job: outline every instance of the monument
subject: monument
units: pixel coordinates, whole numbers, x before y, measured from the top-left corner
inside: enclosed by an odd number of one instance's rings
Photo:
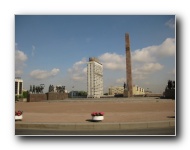
[[[36,85],[38,86],[34,85],[32,86],[31,84],[30,87],[29,93],[27,98],[27,102],[34,102],[41,101],[45,101],[47,98],[46,94],[43,93],[43,90],[45,86],[44,84],[39,84],[41,85]]]
[[[133,96],[133,92],[132,77],[132,71],[131,58],[130,43],[129,35],[127,32],[125,35],[125,40],[126,56],[126,84],[124,88],[125,88],[124,91],[124,96],[127,97],[131,97]]]
[[[50,85],[49,87],[49,91],[50,92],[46,93],[47,97],[47,100],[63,100],[67,98],[68,98],[68,93],[65,92],[65,86],[56,86],[55,89],[53,85]]]
[[[44,84],[40,84],[40,86],[30,85],[30,90],[28,95],[27,102],[35,102],[39,101],[54,100],[63,100],[67,98],[68,98],[68,93],[65,92],[65,86],[56,86],[55,89],[53,85],[51,85],[50,84],[49,89],[48,93],[43,93],[43,90],[45,86]]]

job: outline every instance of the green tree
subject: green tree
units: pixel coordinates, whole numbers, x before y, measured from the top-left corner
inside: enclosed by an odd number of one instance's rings
[[[87,92],[85,91],[79,91],[78,96],[87,96]]]
[[[24,91],[23,94],[23,98],[27,98],[28,94],[28,91]]]

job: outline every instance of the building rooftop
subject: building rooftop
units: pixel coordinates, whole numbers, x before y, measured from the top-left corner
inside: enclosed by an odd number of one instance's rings
[[[89,60],[89,62],[94,61],[102,65],[99,60],[98,58],[94,57],[90,57]]]

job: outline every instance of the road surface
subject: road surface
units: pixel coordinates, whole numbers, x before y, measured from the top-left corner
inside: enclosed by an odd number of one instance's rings
[[[146,135],[170,135],[175,136],[175,127],[170,127],[166,128],[154,128],[144,129],[126,130],[92,130],[93,131],[81,130],[72,131],[64,130],[44,130],[38,129],[40,130],[32,129],[15,129],[15,135],[51,135],[49,136],[56,135],[64,135],[68,136],[79,135],[111,135],[115,136],[124,135]]]

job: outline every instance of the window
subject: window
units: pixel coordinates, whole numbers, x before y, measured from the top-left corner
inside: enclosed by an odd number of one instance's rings
[[[17,94],[18,88],[18,82],[15,82],[15,94]]]
[[[19,94],[22,94],[22,82],[20,82],[19,85]]]

